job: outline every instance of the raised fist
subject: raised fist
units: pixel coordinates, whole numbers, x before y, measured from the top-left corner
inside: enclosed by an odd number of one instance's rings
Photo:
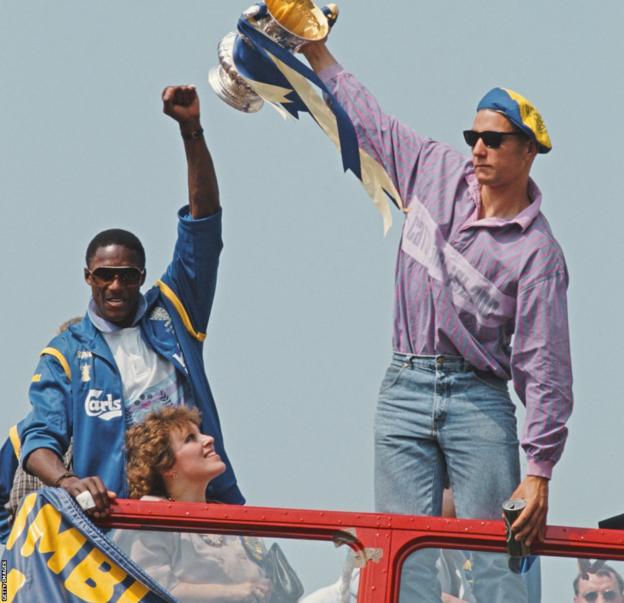
[[[185,86],[168,86],[164,89],[162,94],[163,106],[163,112],[168,115],[181,124],[190,124],[199,123],[200,113],[199,98],[195,87],[190,85]]]

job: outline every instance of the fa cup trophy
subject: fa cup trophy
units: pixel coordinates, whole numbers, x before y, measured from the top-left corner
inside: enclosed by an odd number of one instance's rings
[[[296,52],[307,43],[321,41],[326,38],[338,15],[338,9],[333,3],[320,10],[311,0],[267,0],[252,6],[243,13],[239,21],[239,32],[250,26],[283,48],[291,52]],[[249,113],[259,111],[265,102],[252,88],[241,75],[237,66],[243,64],[249,67],[257,64],[260,70],[269,68],[256,51],[244,33],[231,32],[222,39],[218,47],[219,65],[211,69],[208,80],[217,95],[228,104],[238,110]]]

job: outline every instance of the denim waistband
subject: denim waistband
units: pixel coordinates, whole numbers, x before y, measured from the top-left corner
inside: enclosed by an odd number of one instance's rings
[[[462,372],[475,370],[463,357],[454,355],[420,355],[406,354],[398,352],[393,352],[393,361],[397,361],[403,363],[408,363],[413,367],[418,367],[430,370],[434,370],[442,368],[447,371],[451,371]]]

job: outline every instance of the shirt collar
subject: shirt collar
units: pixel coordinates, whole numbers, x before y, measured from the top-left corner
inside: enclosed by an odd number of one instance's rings
[[[470,220],[466,227],[477,225],[482,226],[491,226],[498,227],[513,224],[517,224],[523,232],[530,226],[540,213],[541,209],[542,195],[541,191],[535,182],[530,177],[528,183],[528,196],[531,201],[530,205],[514,217],[510,219],[494,218],[490,218],[479,220],[476,219],[481,204],[480,189],[476,176],[472,172],[467,180],[470,195],[476,207],[474,221]]]
[[[530,205],[517,215],[509,222],[518,224],[523,232],[526,230],[538,216],[541,210],[542,194],[536,183],[531,179],[529,179],[528,188],[528,194],[531,201]]]
[[[113,333],[122,330],[122,328],[101,317],[97,312],[97,307],[92,297],[89,303],[87,312],[92,323],[101,333]],[[135,316],[131,326],[134,327],[138,324],[143,317],[147,309],[147,303],[144,296],[140,294],[139,302]]]

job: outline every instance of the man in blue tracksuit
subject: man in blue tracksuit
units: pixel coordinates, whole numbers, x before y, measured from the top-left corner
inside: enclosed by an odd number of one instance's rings
[[[167,87],[163,93],[164,112],[179,122],[188,164],[189,204],[178,212],[178,237],[172,261],[162,278],[143,296],[139,290],[145,279],[145,256],[141,243],[133,234],[117,229],[102,232],[91,241],[86,254],[85,282],[91,287],[92,298],[85,318],[53,339],[42,353],[30,386],[31,413],[14,429],[8,442],[26,470],[50,485],[65,488],[73,497],[88,489],[95,502],[94,516],[105,515],[113,495],[127,496],[124,444],[125,431],[131,424],[141,421],[149,412],[170,404],[196,405],[202,413],[202,432],[215,436],[215,447],[229,469],[211,483],[207,497],[230,503],[245,503],[225,451],[217,412],[203,366],[202,348],[215,290],[219,254],[222,247],[219,195],[215,172],[200,123],[199,99],[193,86]],[[73,441],[73,471],[67,470],[61,457]]]

